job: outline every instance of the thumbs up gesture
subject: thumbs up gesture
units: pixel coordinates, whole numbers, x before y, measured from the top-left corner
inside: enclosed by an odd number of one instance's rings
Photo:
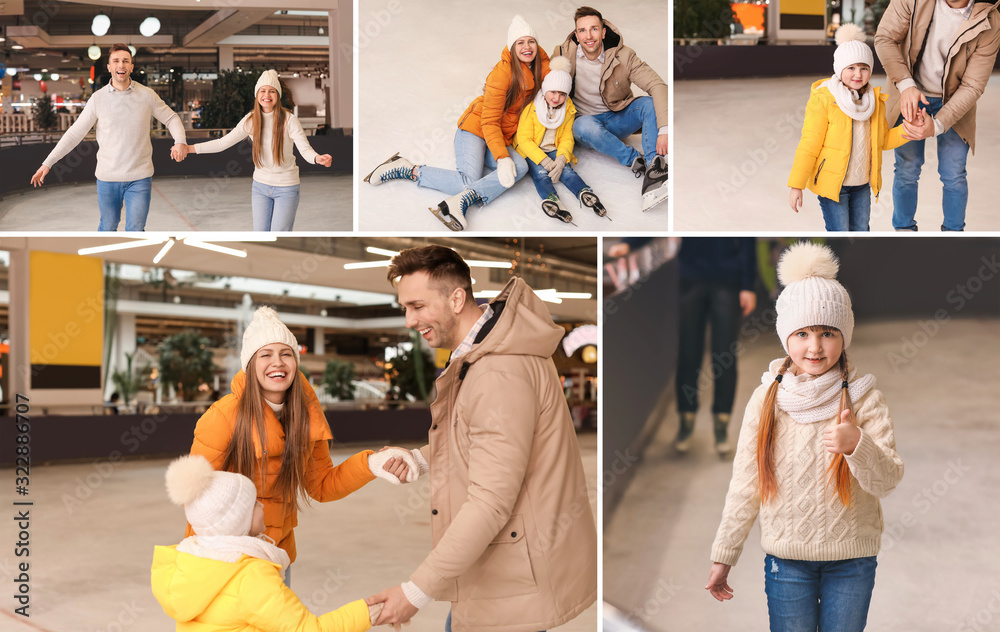
[[[859,443],[862,433],[856,424],[852,411],[848,409],[842,412],[838,423],[827,427],[824,432],[824,443],[829,453],[842,453],[846,455],[851,455]]]

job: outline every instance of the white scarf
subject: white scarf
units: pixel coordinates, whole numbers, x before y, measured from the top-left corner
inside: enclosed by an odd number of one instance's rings
[[[796,422],[805,424],[828,420],[836,416],[838,412],[841,389],[841,376],[839,370],[835,368],[815,378],[801,381],[795,380],[786,372],[778,388],[776,401],[777,407],[791,416]],[[850,367],[848,391],[852,402],[856,402],[875,386],[875,378],[871,373],[855,380],[856,370]],[[761,379],[762,384],[768,386],[774,381],[785,358],[780,358],[772,361]]]
[[[177,547],[178,551],[204,558],[227,562],[236,562],[244,555],[266,560],[280,565],[283,574],[291,562],[287,552],[277,547],[272,539],[264,534],[257,536],[202,536],[194,535],[184,539]]]
[[[535,97],[534,102],[536,113],[536,117],[542,126],[548,129],[557,129],[563,124],[567,110],[565,102],[561,107],[554,109],[550,108],[544,96],[543,92],[539,90]]]
[[[858,121],[867,121],[872,117],[875,107],[874,89],[869,85],[867,90],[861,95],[856,91],[849,88],[843,83],[838,76],[834,75],[819,86],[828,88],[842,111],[851,118]],[[855,103],[860,97],[861,103]]]

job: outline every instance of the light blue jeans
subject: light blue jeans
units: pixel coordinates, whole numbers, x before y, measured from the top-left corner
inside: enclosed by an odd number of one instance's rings
[[[252,205],[253,231],[291,231],[294,221],[299,201],[299,185],[285,186],[272,186],[263,184],[254,180],[252,187]]]
[[[966,165],[970,147],[952,128],[937,137],[938,172],[943,186],[943,218],[942,231],[962,231],[965,226],[965,217],[968,198],[968,189]],[[895,150],[895,160],[893,190],[893,210],[892,224],[894,229],[917,230],[915,215],[917,207],[918,182],[924,161],[925,140],[908,142]],[[934,116],[939,112],[943,105],[941,97],[928,97],[929,105],[921,107]],[[902,124],[901,115],[896,125]]]
[[[527,163],[537,192],[543,200],[555,192],[554,184],[544,168],[529,159]],[[560,180],[575,196],[579,197],[580,192],[588,186],[577,173],[573,170],[571,165],[567,163],[563,169]],[[557,155],[555,150],[545,154],[554,161]]]
[[[574,123],[573,130],[576,141],[582,145],[614,158],[622,165],[630,166],[639,153],[621,140],[641,130],[643,155],[647,166],[651,166],[656,154],[656,144],[658,131],[655,108],[652,97],[644,96],[636,99],[623,110],[616,112],[607,112],[595,115],[578,115]]]
[[[865,628],[871,598],[875,582],[876,558],[870,557],[824,562],[816,562],[782,559],[768,554],[765,558],[765,584],[771,632],[862,632]]]
[[[148,215],[151,197],[151,176],[140,180],[125,182],[112,182],[97,180],[97,189],[100,214],[99,231],[116,231],[121,218],[121,212],[124,203],[126,214],[125,231],[144,231],[146,220]]]
[[[819,196],[819,203],[823,214],[826,231],[869,231],[869,225],[871,202],[871,189],[869,184],[850,186],[842,186],[838,201]]]
[[[485,205],[506,191],[495,171],[497,163],[485,140],[470,132],[458,128],[454,141],[457,171],[422,165],[417,169],[418,175],[417,182],[418,186],[438,190],[450,195],[454,195],[471,188],[479,195]],[[529,173],[525,159],[508,145],[507,150],[516,167],[516,182]],[[484,176],[484,167],[494,170]]]

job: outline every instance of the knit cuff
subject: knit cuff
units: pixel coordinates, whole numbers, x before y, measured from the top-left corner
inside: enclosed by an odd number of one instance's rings
[[[850,455],[844,454],[845,459],[852,470],[870,468],[875,460],[875,451],[879,449],[874,442],[870,435],[859,429],[861,436],[853,452]]]
[[[657,134],[660,135],[664,135],[668,133],[668,126],[664,126],[659,128],[658,129]]]
[[[742,552],[742,548],[737,549],[717,545],[713,547],[711,554],[711,560],[716,563],[721,563],[730,566],[735,566]]]
[[[901,93],[907,89],[911,87],[916,87],[915,79],[910,78],[906,78],[896,83],[897,90]]]
[[[412,449],[411,453],[418,469],[418,477],[429,473],[429,465],[419,449]]]
[[[934,128],[935,129],[934,134],[936,136],[943,134],[945,131],[944,125],[938,118],[933,118]]]
[[[421,609],[433,602],[433,598],[425,593],[412,581],[402,583],[401,587],[408,601],[416,608]]]

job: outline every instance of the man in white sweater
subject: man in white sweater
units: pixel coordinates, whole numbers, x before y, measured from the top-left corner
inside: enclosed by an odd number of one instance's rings
[[[599,11],[583,5],[574,14],[575,29],[564,42],[553,50],[552,57],[563,56],[571,60],[574,83],[571,96],[578,112],[574,125],[574,136],[579,144],[614,158],[621,164],[631,168],[636,177],[643,177],[642,192],[642,210],[646,211],[667,199],[668,171],[666,156],[668,149],[668,88],[660,76],[624,44],[623,37],[613,24],[604,20]],[[642,153],[623,143],[621,139],[641,131]],[[632,93],[632,84],[645,91],[649,96],[637,97]]]
[[[918,230],[915,219],[919,175],[924,161],[924,138],[937,138],[938,169],[943,186],[943,231],[964,230],[968,191],[966,164],[969,151],[975,150],[976,105],[991,75],[1000,42],[1000,0],[892,0],[882,17],[875,38],[875,49],[888,77],[886,113],[890,122],[901,120],[911,141],[896,149],[895,172],[893,186],[893,227],[897,230]],[[916,127],[915,120],[918,109],[925,109],[927,125]]]
[[[111,83],[93,94],[76,122],[68,129],[30,181],[35,187],[40,186],[52,167],[79,144],[95,124],[98,146],[96,175],[100,218],[99,231],[116,231],[124,204],[126,211],[125,231],[143,231],[150,203],[153,168],[150,135],[150,118],[154,117],[166,126],[175,142],[170,155],[178,162],[186,157],[186,135],[180,117],[167,106],[154,91],[131,80],[133,61],[130,49],[124,44],[113,44],[110,50],[108,68],[112,78]]]

